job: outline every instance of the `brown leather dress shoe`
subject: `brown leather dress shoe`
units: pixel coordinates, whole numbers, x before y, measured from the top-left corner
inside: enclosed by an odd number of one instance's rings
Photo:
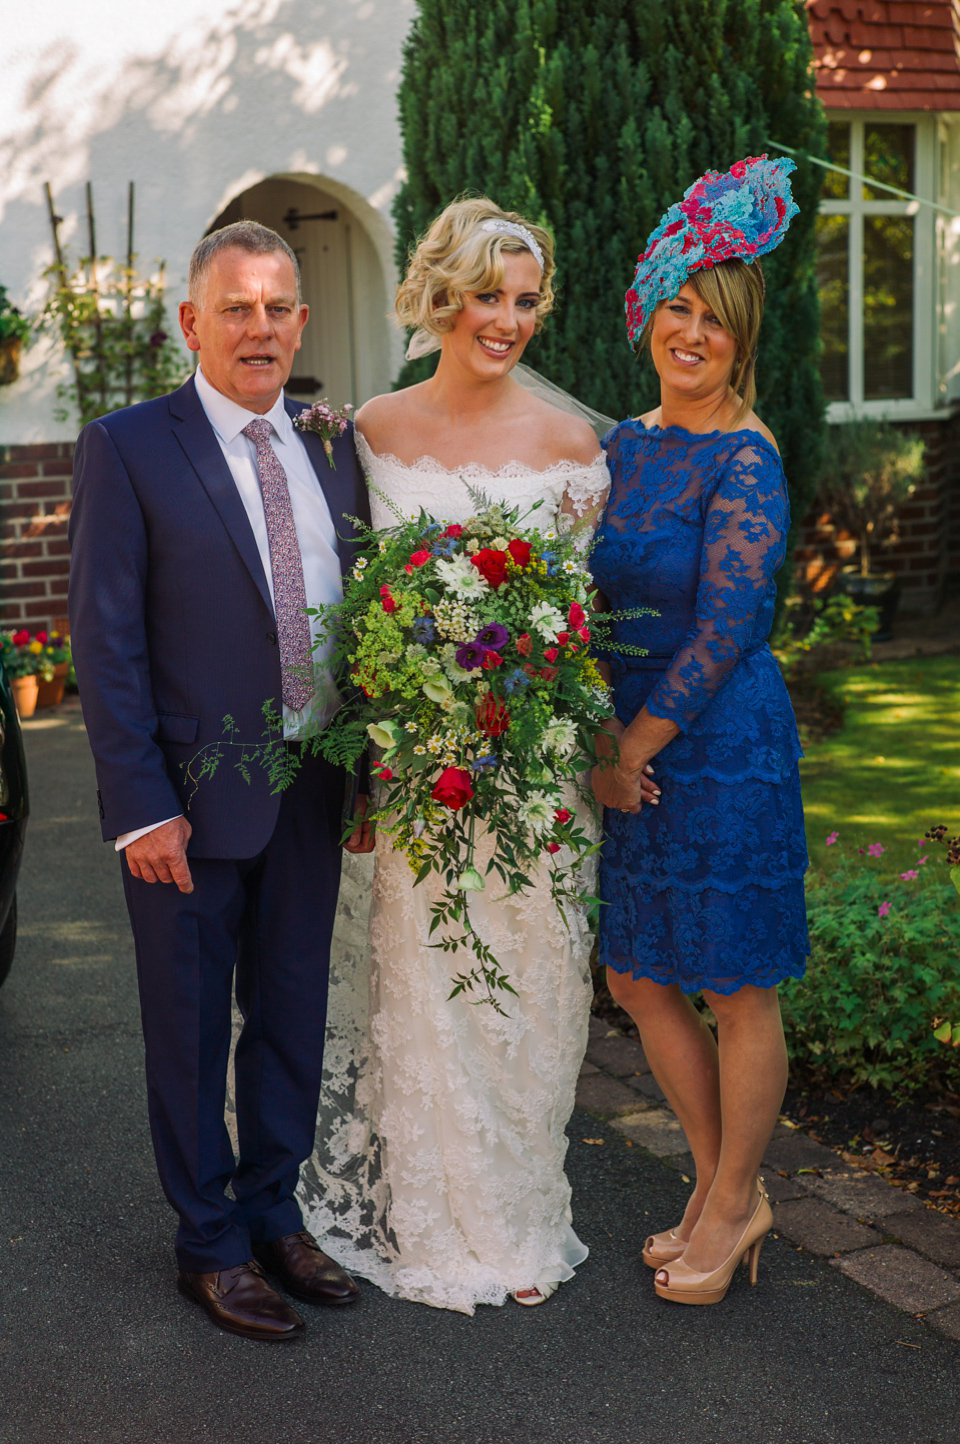
[[[178,1272],[177,1285],[179,1293],[200,1305],[215,1324],[223,1330],[247,1338],[264,1341],[276,1341],[297,1338],[306,1331],[303,1321],[269,1284],[258,1264],[250,1261],[231,1268],[211,1273]]]
[[[321,1250],[310,1233],[303,1230],[265,1244],[254,1245],[255,1256],[265,1269],[276,1277],[287,1291],[298,1299],[315,1304],[337,1305],[353,1303],[359,1297],[359,1289],[347,1273]]]

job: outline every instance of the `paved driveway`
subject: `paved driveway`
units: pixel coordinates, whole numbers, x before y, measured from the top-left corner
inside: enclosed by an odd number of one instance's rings
[[[512,1439],[553,1444],[955,1444],[960,1440],[960,1347],[880,1302],[824,1263],[775,1238],[763,1248],[759,1287],[750,1291],[742,1274],[720,1307],[687,1309],[658,1302],[638,1258],[643,1234],[676,1218],[685,1190],[678,1174],[589,1115],[574,1116],[570,1157],[577,1227],[593,1252],[580,1274],[541,1309],[482,1309],[473,1319],[387,1299],[368,1286],[350,1312],[305,1310],[310,1333],[292,1346],[256,1345],[221,1334],[173,1291],[172,1217],[156,1183],[146,1123],[134,968],[115,856],[98,841],[92,768],[77,710],[66,709],[26,733],[34,801],[21,892],[22,941],[0,1008],[0,1444],[501,1444]]]

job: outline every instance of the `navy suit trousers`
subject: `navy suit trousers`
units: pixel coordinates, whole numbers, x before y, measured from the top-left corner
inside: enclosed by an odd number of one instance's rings
[[[190,858],[194,892],[185,896],[172,884],[142,882],[122,863],[125,894],[134,935],[146,1057],[149,1118],[161,1184],[180,1221],[175,1244],[180,1267],[192,1272],[213,1272],[249,1260],[252,1243],[266,1242],[301,1229],[302,1219],[295,1195],[301,1164],[313,1150],[321,1078],[331,939],[340,875],[344,774],[318,757],[305,756],[293,784],[282,794],[276,825],[264,850],[249,859]],[[244,1022],[234,1058],[239,1160],[235,1159],[224,1117],[234,974],[237,1000]]]

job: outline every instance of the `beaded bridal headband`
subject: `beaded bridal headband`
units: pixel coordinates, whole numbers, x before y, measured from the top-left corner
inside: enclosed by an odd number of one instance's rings
[[[483,232],[509,235],[521,241],[532,255],[542,273],[544,269],[544,257],[541,249],[531,232],[522,224],[504,219],[490,218],[479,225],[478,230]],[[411,338],[405,354],[407,360],[417,359],[432,353],[440,348],[442,342],[441,337],[423,328],[418,328]]]
[[[677,295],[694,270],[712,267],[734,257],[750,264],[779,246],[793,217],[800,209],[793,200],[789,175],[796,167],[792,160],[781,159],[771,162],[766,155],[738,160],[727,173],[708,171],[687,189],[682,200],[671,206],[649,238],[625,298],[628,338],[635,347],[659,302]]]

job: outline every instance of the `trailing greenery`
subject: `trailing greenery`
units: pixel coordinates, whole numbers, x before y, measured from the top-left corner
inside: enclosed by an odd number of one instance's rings
[[[933,847],[928,843],[926,853],[919,853],[912,868],[891,877],[880,861],[845,853],[838,845],[828,868],[808,885],[807,898],[812,954],[805,980],[785,982],[779,989],[789,1052],[795,1063],[833,1075],[846,1074],[850,1083],[906,1093],[927,1081],[944,1054],[932,1030],[933,1015],[960,1016],[960,907],[955,887],[944,876]]]
[[[184,379],[187,369],[181,353],[168,334],[164,299],[165,283],[162,268],[158,279],[144,279],[107,257],[83,258],[73,270],[66,259],[48,269],[52,290],[40,319],[58,333],[73,365],[73,381],[58,386],[58,395],[75,407],[81,426],[115,409],[168,393]],[[66,420],[70,409],[65,405],[57,412],[57,420]]]
[[[399,100],[408,178],[395,200],[399,265],[404,267],[410,246],[444,205],[462,192],[479,192],[551,228],[557,241],[559,304],[526,358],[553,381],[606,414],[632,415],[656,402],[658,385],[649,362],[637,362],[626,340],[622,299],[646,237],[668,207],[707,168],[726,170],[737,158],[770,150],[772,140],[824,156],[824,114],[812,91],[812,48],[801,0],[596,0],[588,7],[576,0],[419,0],[419,14],[408,37]],[[758,365],[758,412],[778,437],[791,490],[794,519],[799,521],[812,495],[820,464],[823,404],[816,362],[819,320],[814,266],[819,167],[803,163],[792,179],[799,212],[783,245],[763,262],[768,297]],[[405,366],[397,384],[406,385],[430,373],[434,359]]]

